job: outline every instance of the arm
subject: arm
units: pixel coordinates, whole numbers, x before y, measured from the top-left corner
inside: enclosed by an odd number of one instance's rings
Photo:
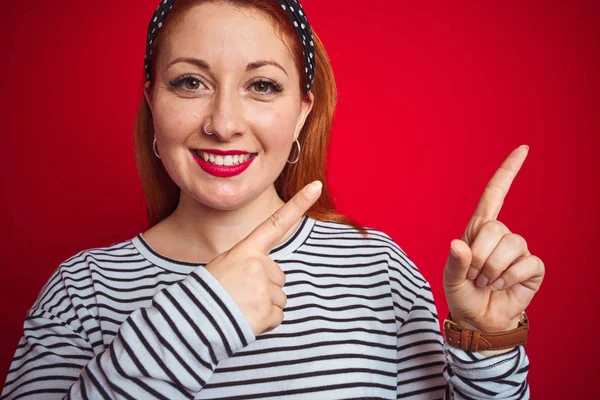
[[[397,333],[398,363],[398,398],[409,398],[413,396],[420,398],[473,399],[529,399],[529,390],[526,379],[528,368],[528,360],[522,346],[505,353],[487,357],[479,353],[467,352],[445,345],[439,329],[438,317],[429,284],[425,283],[417,293],[411,308],[407,313],[397,309],[397,318],[403,318],[401,327]]]
[[[32,398],[87,398],[164,399],[193,398],[210,378],[218,362],[255,340],[253,332],[233,300],[210,273],[200,267],[182,281],[160,291],[153,297],[152,306],[134,311],[121,325],[116,337],[109,346],[93,345],[90,338],[100,327],[92,318],[85,320],[73,320],[68,313],[53,313],[45,301],[38,301],[25,320],[24,333],[16,352],[2,395],[1,399]],[[65,297],[73,309],[83,306],[68,296],[65,290],[53,293],[52,297],[58,299]]]

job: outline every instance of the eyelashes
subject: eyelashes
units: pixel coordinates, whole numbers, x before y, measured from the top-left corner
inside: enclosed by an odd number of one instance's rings
[[[263,93],[267,94],[261,90],[266,88],[270,88],[271,90],[272,91],[266,93],[276,92],[274,93],[281,93],[283,90],[283,86],[279,83],[273,80],[265,78],[257,78],[252,81],[250,86],[254,86],[256,88],[260,87],[262,89],[257,92],[263,94]]]
[[[188,94],[192,94],[202,90],[202,87],[206,88],[206,86],[200,79],[193,75],[184,75],[173,80],[169,81],[169,85],[176,90]],[[248,88],[250,89],[254,89],[253,92],[261,96],[265,96],[283,92],[284,88],[280,83],[274,80],[266,78],[255,78],[249,83]]]
[[[204,86],[204,84],[198,79],[192,76],[186,75],[180,77],[170,81],[169,83],[172,88],[179,89],[183,90],[187,92],[194,92],[200,88],[184,88],[183,84],[192,83],[196,83],[196,84]]]

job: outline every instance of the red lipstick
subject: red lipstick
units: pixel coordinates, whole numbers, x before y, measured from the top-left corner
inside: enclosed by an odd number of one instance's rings
[[[226,166],[224,165],[217,165],[213,163],[207,162],[198,156],[196,151],[191,151],[191,154],[202,170],[213,176],[225,178],[236,176],[242,173],[248,168],[255,158],[253,157],[246,161],[237,165]],[[228,155],[240,155],[249,154],[248,152],[235,150],[228,151],[212,150],[204,150],[198,150],[201,151],[208,152],[217,155],[227,156]]]

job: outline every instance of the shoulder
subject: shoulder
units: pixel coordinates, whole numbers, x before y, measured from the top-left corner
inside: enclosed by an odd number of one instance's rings
[[[386,232],[366,226],[366,237],[357,229],[348,225],[336,222],[322,221],[316,221],[311,237],[311,244],[326,247],[335,247],[341,250],[346,254],[354,254],[383,257],[387,262],[391,282],[393,287],[397,284],[416,292],[427,283],[418,268],[401,246],[392,239]]]
[[[86,249],[79,252],[63,262],[63,266],[77,260],[87,257],[98,258],[102,258],[103,256],[116,257],[124,257],[132,255],[139,255],[139,253],[133,244],[132,239],[128,239],[105,246]]]
[[[92,285],[92,270],[98,271],[119,265],[127,260],[142,259],[138,251],[133,245],[131,240],[127,240],[102,247],[90,248],[79,252],[62,262],[54,271],[40,292],[37,300],[34,305],[34,308],[43,308],[52,304],[54,299],[58,298],[69,297],[73,293],[75,288],[81,294]]]
[[[79,252],[61,263],[58,269],[64,273],[76,273],[83,270],[88,269],[92,266],[97,266],[101,268],[103,265],[112,264],[117,264],[125,262],[129,260],[133,261],[137,259],[141,259],[139,252],[135,247],[130,239],[102,247],[90,248]]]

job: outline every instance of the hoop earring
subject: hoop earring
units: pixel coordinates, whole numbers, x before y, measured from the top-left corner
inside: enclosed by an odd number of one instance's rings
[[[301,147],[299,142],[297,139],[295,142],[297,146],[298,150],[298,153],[296,159],[292,162],[291,163],[288,159],[287,162],[289,164],[296,164],[299,160],[301,151]]]
[[[156,136],[154,136],[153,145],[152,145],[155,156],[160,159],[161,158],[157,150],[157,143]]]
[[[211,123],[207,123],[204,127],[203,130],[205,134],[209,135],[209,136],[214,134],[214,132],[209,132],[207,129],[207,128],[210,124]]]

